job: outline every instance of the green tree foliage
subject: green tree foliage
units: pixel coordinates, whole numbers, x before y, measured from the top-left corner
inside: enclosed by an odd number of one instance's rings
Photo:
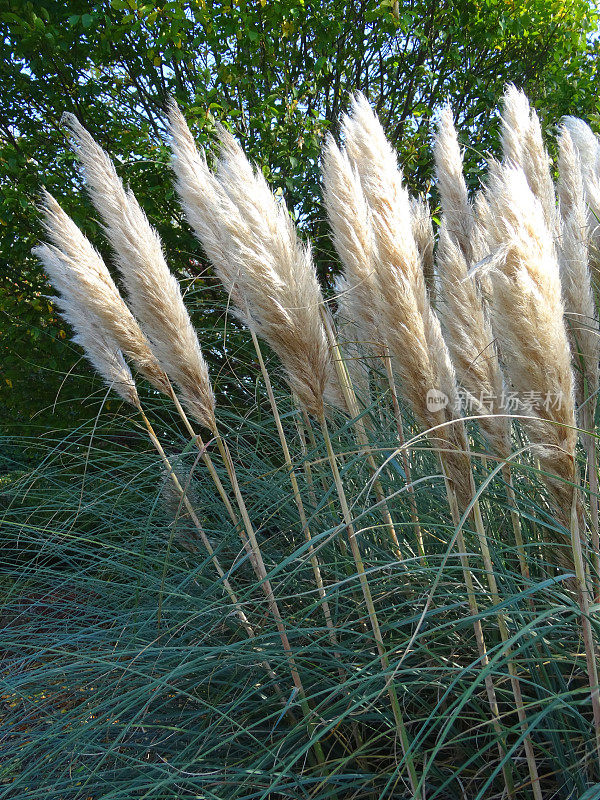
[[[78,177],[59,122],[64,110],[73,112],[120,163],[120,169],[163,236],[172,268],[188,280],[204,273],[197,246],[184,224],[172,190],[165,138],[164,100],[171,94],[178,98],[201,143],[210,144],[214,117],[230,125],[273,185],[281,190],[305,230],[313,237],[318,264],[324,279],[335,269],[319,199],[318,160],[324,131],[334,128],[352,90],[362,89],[374,103],[402,157],[409,180],[418,191],[428,190],[430,170],[427,142],[433,111],[450,96],[462,128],[476,124],[482,135],[470,157],[473,181],[484,152],[495,145],[484,124],[507,80],[523,86],[540,111],[555,120],[568,111],[590,119],[596,111],[595,4],[589,0],[416,0],[401,2],[362,0],[224,0],[80,2],[3,0],[0,4],[2,106],[0,110],[0,225],[2,229],[0,291],[0,425],[56,425],[92,411],[72,399],[90,394],[89,375],[74,348],[66,359],[65,329],[44,297],[49,287],[29,251],[40,235],[34,201],[44,182],[91,238],[99,243],[99,225],[84,197],[77,197]],[[214,290],[208,280],[205,307],[211,310]],[[65,373],[75,365],[74,374],[63,384]]]

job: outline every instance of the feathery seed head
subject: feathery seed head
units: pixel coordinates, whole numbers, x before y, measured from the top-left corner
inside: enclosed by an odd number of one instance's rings
[[[581,405],[586,398],[595,396],[599,382],[600,339],[589,264],[589,232],[580,158],[567,128],[563,125],[558,138],[559,156],[559,185],[561,234],[559,241],[559,259],[567,326],[576,368],[575,375],[577,404]]]
[[[476,279],[469,274],[468,265],[461,248],[443,220],[440,227],[437,255],[438,268],[443,294],[439,309],[446,340],[460,383],[468,393],[472,413],[480,416],[479,423],[492,449],[503,458],[510,453],[510,422],[506,417],[494,415],[486,405],[485,398],[489,398],[489,402],[498,402],[503,393],[503,381],[490,320],[486,313]]]
[[[121,296],[101,256],[52,196],[44,189],[42,197],[42,223],[52,244],[53,257],[44,261],[50,280],[63,297],[72,297],[82,309],[87,307],[98,322],[116,342],[125,355],[133,361],[140,372],[155,388],[166,394],[169,390],[168,379],[155,358],[143,333]]]
[[[300,242],[284,203],[277,201],[261,173],[253,169],[240,146],[228,132],[220,128],[221,153],[215,176],[210,172],[197,152],[181,115],[172,108],[171,126],[175,156],[174,168],[178,178],[178,186],[188,218],[236,307],[239,317],[269,343],[283,364],[289,385],[310,413],[321,415],[324,399],[335,399],[340,405],[326,334],[320,314],[323,299],[314,268],[309,248]]]
[[[74,293],[68,291],[70,278],[61,253],[55,246],[44,245],[34,248],[32,252],[41,262],[57,287],[62,292],[61,296],[50,298],[60,310],[61,316],[70,324],[75,334],[72,340],[82,347],[88,360],[109,387],[115,391],[125,402],[136,405],[138,401],[135,383],[116,340],[106,329],[102,320],[94,312],[89,305]]]
[[[589,125],[582,120],[573,116],[565,116],[562,120],[563,125],[569,133],[580,158],[583,175],[585,180],[592,178],[600,173],[600,141],[590,128]]]
[[[510,452],[510,421],[491,413],[481,398],[498,398],[502,396],[503,382],[490,321],[486,312],[483,297],[476,279],[469,274],[477,249],[482,247],[475,214],[469,200],[458,139],[450,107],[446,106],[442,111],[434,145],[435,161],[443,214],[437,254],[438,271],[443,291],[443,301],[438,307],[453,363],[458,372],[460,382],[466,390],[474,413],[480,415],[479,423],[493,449],[504,458]]]
[[[561,218],[564,220],[572,214],[578,214],[585,224],[585,202],[581,159],[568,128],[564,124],[559,128],[558,143],[558,163],[559,175],[558,190]]]
[[[530,122],[524,140],[524,170],[530,187],[534,195],[541,203],[544,213],[546,224],[552,233],[556,234],[558,221],[557,216],[555,192],[551,169],[551,162],[547,151],[544,145],[539,117],[533,109],[530,115]]]
[[[438,319],[431,307],[425,284],[422,261],[413,235],[410,198],[404,185],[395,154],[378,120],[363,95],[354,98],[350,115],[343,121],[347,152],[359,175],[364,195],[370,208],[375,241],[374,261],[379,290],[376,296],[379,304],[378,315],[397,371],[401,379],[401,391],[425,429],[444,425],[431,435],[446,450],[445,461],[461,503],[467,503],[471,492],[468,450],[464,425],[459,416],[459,400],[454,371]],[[433,393],[445,398],[446,405],[441,408],[429,402]]]
[[[117,263],[127,289],[129,303],[149,340],[154,353],[164,370],[179,386],[182,399],[195,418],[203,425],[211,430],[215,429],[215,401],[206,366],[196,334],[183,301],[179,284],[167,266],[158,234],[151,226],[132,192],[125,190],[110,159],[72,114],[62,116],[72,135],[73,147],[83,166],[87,186],[93,203],[104,220],[105,229],[117,257]]]
[[[436,297],[436,284],[434,250],[435,243],[432,219],[429,204],[423,198],[414,198],[410,200],[411,216],[411,229],[421,260],[425,283],[431,305],[435,305]]]
[[[370,210],[363,193],[358,174],[351,164],[346,152],[341,152],[329,134],[323,153],[322,167],[324,200],[333,235],[333,242],[344,268],[344,280],[339,292],[338,305],[344,309],[344,317],[353,320],[362,331],[366,342],[383,344],[383,336],[377,329],[377,293],[379,289],[373,258],[375,245]]]
[[[518,412],[530,417],[522,421],[538,451],[542,467],[560,480],[549,481],[560,508],[570,508],[571,489],[563,481],[573,481],[576,437],[570,350],[563,318],[563,307],[558,263],[552,235],[546,224],[542,205],[532,192],[522,169],[508,165],[491,187],[490,198],[495,239],[504,244],[505,254],[500,269],[491,272],[494,289],[492,310],[495,330],[510,382],[520,398],[532,398],[530,402]]]
[[[390,260],[396,241],[401,241],[405,259],[404,269],[411,273],[411,279],[424,286],[423,270],[411,225],[410,196],[403,183],[402,173],[399,168],[396,153],[387,139],[384,130],[365,97],[359,93],[352,100],[350,115],[344,117],[342,127],[345,137],[345,146],[350,162],[358,173],[364,194],[371,211],[376,244],[380,251],[379,256],[385,260]]]
[[[574,117],[567,116],[563,118],[564,127],[568,130],[580,160],[585,200],[588,207],[587,223],[589,230],[589,252],[591,268],[595,271],[600,270],[600,141],[585,122]]]
[[[505,163],[519,166],[523,166],[523,147],[530,120],[530,109],[529,102],[524,92],[516,88],[513,84],[509,84],[506,88],[502,101],[503,108],[501,118],[501,138],[503,158]]]
[[[337,302],[336,320],[340,346],[345,359],[345,364],[353,387],[357,395],[366,404],[370,401],[369,364],[368,354],[373,349],[381,350],[383,343],[378,339],[372,338],[378,335],[376,329],[372,324],[365,328],[365,316],[362,312],[362,305],[355,287],[351,286],[343,275],[335,280],[335,295]]]
[[[501,136],[504,164],[522,168],[532,191],[541,204],[544,211],[546,224],[552,232],[556,231],[557,220],[556,215],[556,203],[549,156],[544,145],[538,115],[530,106],[525,94],[511,84],[507,87],[503,100],[503,111],[501,119]]]
[[[207,164],[205,154],[199,151],[185,120],[175,100],[169,102],[169,121],[173,156],[172,167],[176,177],[176,186],[186,217],[229,296],[235,314],[248,328],[255,330],[256,324],[240,286],[241,278],[239,269],[230,261],[228,252],[229,228],[234,229],[239,222],[238,211]]]
[[[438,186],[443,211],[449,231],[461,249],[467,261],[471,261],[473,218],[473,212],[469,201],[467,188],[463,173],[463,161],[450,105],[446,105],[442,110],[434,142],[434,154]]]

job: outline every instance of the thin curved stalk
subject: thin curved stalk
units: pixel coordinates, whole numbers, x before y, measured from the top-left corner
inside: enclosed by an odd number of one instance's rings
[[[201,540],[210,557],[216,571],[220,578],[238,617],[246,633],[250,639],[255,639],[255,632],[240,604],[238,599],[219,561],[198,517],[185,492],[159,440],[138,399],[136,406],[148,433],[150,440],[157,451],[183,503],[191,518]],[[271,679],[276,681],[278,677],[267,662],[263,660],[262,665]],[[286,701],[279,685],[275,681],[274,686],[281,701]],[[296,720],[292,713],[291,718],[295,724]]]
[[[218,432],[213,430],[214,437],[224,462],[234,493],[243,523],[243,529],[239,526],[237,517],[204,443],[201,436],[195,432],[174,390],[171,389],[173,401],[188,431],[203,454],[203,460],[235,526],[237,527],[240,538],[265,595],[269,609],[274,619],[287,660],[294,686],[299,696],[301,707],[306,720],[310,738],[314,734],[314,724],[310,719],[312,714],[296,664],[281,614],[270,583],[267,577],[267,572],[246,506],[240,491],[233,462],[226,444]],[[313,746],[317,762],[323,765],[325,758],[320,742],[316,741]]]
[[[528,732],[529,728],[523,702],[520,684],[516,668],[511,656],[512,652],[510,647],[507,643],[510,637],[504,614],[498,610],[496,617],[503,645],[504,643],[510,679],[519,721],[524,737],[523,743],[535,800],[543,800],[535,756],[531,739]],[[493,604],[499,606],[501,601],[494,570],[478,499],[474,499],[472,513],[479,542],[483,557],[488,584]]]
[[[505,463],[502,469],[502,472],[506,487],[506,493],[510,511],[511,520],[517,551],[521,574],[524,579],[528,580],[530,576],[529,567],[527,563],[526,554],[522,532],[520,517],[517,508],[516,497],[514,487],[512,471],[509,464]]]
[[[353,525],[349,507],[337,465],[336,456],[331,441],[325,416],[323,413],[319,420],[323,435],[341,509],[343,521],[348,535],[349,543],[354,560],[379,657],[383,672],[387,672],[389,668],[389,661],[385,648],[365,569]],[[410,783],[415,800],[419,800],[418,786],[419,782],[401,709],[392,676],[386,682],[387,691],[396,725],[396,729],[404,755]]]
[[[312,474],[312,470],[307,460],[307,450],[304,435],[304,428],[298,419],[298,429],[302,448],[305,459],[305,468],[309,489],[312,493],[314,497],[314,506],[317,507],[316,495],[314,489],[314,484]],[[351,578],[354,576],[354,571],[349,561],[348,547],[344,537],[342,531],[338,531],[336,538],[339,546],[343,561],[344,569],[347,576]],[[300,408],[309,441],[314,452],[317,448],[317,444],[313,428],[307,413],[298,403],[298,407]],[[336,513],[332,497],[328,498],[328,505],[333,517]],[[360,595],[352,588],[351,593],[358,607],[360,603]],[[327,493],[328,489],[324,476],[321,474],[321,484],[324,492]],[[360,623],[362,629],[367,632],[368,628],[362,619]]]
[[[451,481],[448,477],[448,471],[445,463],[444,454],[440,451],[439,456],[444,476],[448,502],[454,527],[457,531],[456,544],[460,559],[470,612],[474,618],[473,627],[477,646],[483,670],[489,666],[489,659],[481,622],[479,618],[479,608],[476,597],[472,574],[461,524],[461,515],[457,499]],[[500,758],[504,759],[507,751],[494,684],[491,674],[487,671],[484,681],[494,729],[498,738],[498,747]],[[510,764],[504,763],[502,770],[509,798],[514,797],[514,783]]]
[[[172,386],[171,387],[171,398],[188,432],[202,454],[202,459],[209,472],[209,473],[233,523],[237,526],[239,521],[233,507],[215,468],[207,448],[200,434],[195,431]]]
[[[595,414],[595,398],[590,398],[584,405],[582,411],[582,420],[584,431],[582,435],[583,446],[586,452],[589,493],[589,505],[591,529],[590,543],[591,547],[591,558],[594,574],[592,578],[594,589],[594,598],[596,602],[600,599],[600,549],[598,479],[597,441],[594,434],[595,424],[594,420]]]
[[[259,363],[277,430],[284,458],[286,469],[289,475],[295,502],[306,541],[309,547],[308,551],[327,627],[330,640],[335,649],[339,646],[323,581],[319,562],[312,543],[312,538],[293,464],[269,375],[264,362],[260,345],[255,333],[251,330],[251,335]],[[340,658],[339,653],[336,652],[336,658]]]
[[[301,708],[306,722],[309,738],[313,738],[315,725],[311,718],[312,713],[287,634],[286,628],[267,574],[261,551],[240,489],[232,458],[226,443],[217,430],[213,431],[217,446],[222,457],[229,477],[252,552],[252,566],[263,590],[271,614],[273,618],[287,659],[288,665],[294,686],[298,694]],[[319,740],[311,742],[313,747],[317,761],[321,766],[325,763],[325,757]],[[239,531],[243,541],[243,533]]]
[[[388,352],[381,356],[384,365],[391,394],[393,411],[396,425],[397,433],[407,484],[411,509],[411,518],[417,542],[417,547],[419,554],[420,562],[423,567],[427,566],[422,530],[419,522],[414,487],[412,484],[410,468],[406,448],[404,447],[405,441],[401,411],[399,404],[391,358]]]
[[[358,443],[367,460],[367,464],[372,476],[377,476],[377,467],[370,447],[363,420],[359,419],[360,413],[356,396],[346,368],[342,353],[333,330],[326,310],[321,306],[321,314],[333,356],[336,372],[356,434]],[[378,477],[373,480],[373,487],[378,505],[380,508],[384,523],[390,537],[394,554],[399,561],[404,561],[400,545],[382,485]]]
[[[577,584],[577,594],[581,615],[581,626],[585,652],[588,681],[590,686],[596,745],[596,756],[600,762],[600,697],[598,681],[598,672],[594,639],[590,621],[589,593],[587,583],[579,529],[578,510],[578,491],[574,490],[571,512],[571,541]]]
[[[301,495],[296,475],[292,462],[290,453],[269,374],[265,364],[259,342],[255,333],[251,329],[251,335],[259,363],[284,456],[285,465],[289,475],[295,502],[306,541],[309,547],[308,551],[330,641],[334,649],[334,655],[338,664],[338,673],[343,683],[348,674],[342,665],[335,625],[334,625],[317,555],[312,544],[312,538]],[[352,727],[354,736],[359,749],[362,747],[362,741],[357,724],[353,720]]]

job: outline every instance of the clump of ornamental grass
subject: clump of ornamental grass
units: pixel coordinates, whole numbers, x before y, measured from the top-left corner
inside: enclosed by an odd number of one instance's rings
[[[340,475],[325,416],[325,401],[328,384],[336,386],[341,397],[347,375],[333,372],[329,325],[321,292],[309,254],[298,242],[294,228],[284,206],[279,206],[261,174],[254,171],[234,139],[221,128],[220,133],[221,153],[215,174],[210,173],[203,158],[197,152],[185,123],[175,106],[171,112],[175,166],[179,188],[195,231],[236,305],[238,314],[253,332],[255,344],[257,332],[271,345],[283,363],[291,390],[298,396],[306,411],[317,419],[324,438],[338,498],[373,635],[384,673],[389,672],[389,664],[363,560]],[[395,685],[390,680],[387,689],[413,792],[417,791],[418,781]],[[217,199],[208,209],[203,200],[212,189]],[[287,443],[282,435],[281,441],[288,466]],[[398,541],[391,524],[394,544]],[[279,416],[272,402],[273,414]]]
[[[123,404],[59,443],[49,438],[44,462],[0,485],[0,508],[6,533],[1,563],[8,590],[1,613],[9,667],[3,689],[8,708],[2,778],[15,796],[205,797],[432,798],[532,798],[585,796],[599,780],[600,718],[593,597],[598,587],[597,467],[594,412],[598,381],[598,324],[593,289],[597,140],[583,122],[568,117],[559,133],[557,186],[538,119],[523,93],[510,86],[504,98],[501,131],[503,160],[492,162],[479,191],[469,196],[451,108],[442,109],[433,144],[442,217],[434,229],[428,197],[411,198],[394,149],[364,96],[356,96],[341,124],[342,142],[326,139],[323,157],[323,198],[342,269],[330,309],[309,249],[300,239],[288,211],[230,133],[218,128],[219,153],[208,159],[173,102],[168,110],[176,183],[186,216],[224,289],[223,305],[235,315],[246,353],[235,364],[242,391],[261,380],[243,409],[212,388],[209,348],[203,348],[158,235],[107,155],[72,115],[64,120],[126,292],[124,298],[100,254],[47,192],[41,206],[46,242],[35,251],[58,295],[54,301],[97,374]],[[517,427],[497,402],[508,391],[518,397]],[[530,478],[533,463],[543,483]]]

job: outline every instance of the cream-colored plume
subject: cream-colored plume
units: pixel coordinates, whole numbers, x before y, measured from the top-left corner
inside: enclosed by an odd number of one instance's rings
[[[479,415],[478,421],[492,449],[500,456],[506,458],[510,452],[510,419],[504,415],[499,405],[504,394],[504,386],[490,320],[485,310],[475,278],[470,276],[468,266],[461,249],[442,221],[439,232],[437,256],[438,272],[443,290],[443,296],[439,309],[448,345],[460,384],[466,389],[469,415]]]
[[[590,240],[590,258],[592,269],[596,272],[600,270],[600,141],[584,121],[574,117],[568,116],[563,118],[563,123],[570,135],[579,157],[583,181],[584,196],[588,207],[587,218]]]
[[[498,416],[498,406],[503,395],[503,382],[492,329],[476,279],[468,273],[474,265],[474,243],[476,239],[476,222],[463,173],[463,161],[450,107],[446,105],[441,114],[434,146],[435,165],[443,214],[437,253],[437,271],[443,291],[443,299],[438,308],[446,335],[446,339],[459,380],[466,391],[469,402],[469,413],[481,416],[479,423],[491,446],[500,456],[506,457],[510,451],[510,420],[506,417]]]
[[[542,206],[546,223],[553,236],[557,231],[557,215],[556,198],[552,173],[551,161],[543,141],[539,117],[533,109],[530,116],[530,121],[525,140],[525,160],[524,169],[531,190]]]
[[[368,329],[364,327],[363,322],[362,305],[354,287],[349,284],[345,276],[340,276],[336,281],[334,287],[337,304],[336,318],[339,342],[345,362],[346,367],[351,383],[356,394],[362,401],[365,406],[371,402],[370,379],[370,357],[374,349],[380,353],[384,346],[380,339],[375,340],[376,331],[372,326]]]
[[[88,360],[109,387],[115,391],[125,402],[136,405],[138,401],[135,383],[116,340],[107,330],[103,319],[98,316],[93,308],[75,292],[69,292],[69,279],[64,277],[68,274],[69,264],[65,261],[62,253],[55,247],[46,245],[34,248],[33,252],[40,260],[61,295],[50,299],[57,305],[63,318],[70,324],[75,334],[73,341],[82,347]]]
[[[520,401],[518,413],[525,415],[522,421],[537,452],[542,469],[554,476],[548,482],[558,506],[565,518],[569,518],[573,489],[567,484],[575,479],[575,454],[576,436],[571,355],[564,321],[559,269],[553,237],[546,223],[542,206],[531,190],[522,169],[511,165],[503,168],[499,177],[490,184],[491,221],[494,236],[503,253],[499,268],[489,271],[494,289],[492,307],[495,333],[498,338],[508,378]]]
[[[370,211],[363,193],[358,174],[352,167],[346,153],[339,150],[332,137],[328,135],[323,153],[322,166],[324,200],[333,236],[334,245],[344,268],[344,280],[339,287],[339,304],[345,311],[343,316],[353,320],[357,330],[362,332],[365,348],[383,351],[385,337],[379,329],[377,314],[380,303],[377,297],[379,286],[374,264],[375,246]]]
[[[473,212],[472,259],[474,264],[481,261],[489,256],[493,245],[490,234],[491,223],[490,216],[491,212],[484,188],[478,190],[475,194],[473,205]],[[489,287],[487,281],[480,281],[484,301],[486,301],[489,293]]]
[[[589,267],[589,231],[580,158],[574,146],[572,138],[567,128],[563,126],[558,137],[559,155],[559,186],[561,231],[559,252],[564,303],[568,330],[575,364],[576,398],[579,406],[589,398],[595,398],[599,381],[600,335]],[[592,409],[597,404],[594,399]]]
[[[531,108],[524,93],[511,84],[507,87],[503,100],[503,109],[501,125],[501,134],[504,162],[522,168],[532,191],[543,207],[546,225],[554,235],[557,231],[557,219],[556,200],[551,170],[551,162],[543,142],[541,127],[537,113]]]
[[[244,322],[269,343],[283,364],[290,387],[311,414],[321,415],[325,398],[341,405],[325,330],[321,317],[323,299],[309,248],[300,242],[284,203],[276,200],[261,173],[254,170],[236,141],[224,130],[220,130],[221,151],[216,175],[211,174],[203,157],[197,151],[184,119],[176,107],[172,105],[170,115],[177,186],[188,218]]]
[[[236,263],[230,261],[229,254],[230,235],[239,223],[238,211],[209,167],[203,152],[199,152],[187,124],[176,103],[172,100],[169,106],[169,119],[173,157],[172,165],[176,178],[176,188],[187,219],[230,297],[234,312],[247,327],[255,330],[256,324],[242,290],[243,274]]]
[[[434,155],[437,181],[446,227],[448,234],[459,247],[467,263],[472,262],[472,245],[474,222],[473,210],[468,197],[468,192],[463,172],[463,160],[459,145],[451,108],[447,104],[441,112],[434,143]]]
[[[501,131],[501,139],[503,158],[505,163],[517,166],[522,166],[524,160],[523,147],[530,121],[530,107],[526,95],[512,84],[508,84],[502,100]]]
[[[72,114],[65,114],[63,118],[71,133],[72,146],[83,166],[86,183],[92,201],[104,221],[106,233],[116,253],[118,266],[127,289],[129,304],[150,342],[151,347],[162,368],[179,387],[182,399],[194,417],[204,426],[211,430],[215,429],[214,398],[206,364],[194,329],[184,304],[179,285],[167,266],[158,234],[151,226],[132,192],[125,190],[110,159]]]
[[[376,246],[375,269],[379,285],[379,315],[396,369],[401,379],[401,391],[425,429],[444,425],[431,435],[446,450],[445,461],[461,503],[466,504],[471,496],[470,470],[465,429],[459,414],[459,398],[454,372],[438,319],[431,308],[425,284],[421,259],[412,231],[410,199],[397,164],[396,156],[380,124],[365,98],[359,94],[352,101],[351,115],[344,118],[343,129],[350,162],[358,172],[364,194],[371,211]]]
[[[570,134],[580,159],[584,183],[586,184],[591,181],[598,181],[600,174],[600,141],[591,129],[587,123],[580,119],[572,116],[566,116],[561,120],[564,126]]]
[[[101,256],[52,196],[44,189],[42,207],[44,228],[53,246],[49,248],[53,257],[45,253],[44,263],[50,279],[56,289],[64,296],[71,296],[81,309],[88,308],[126,356],[131,359],[141,374],[161,392],[168,393],[169,389],[168,379],[155,358],[143,333],[121,296]]]
[[[430,207],[426,200],[418,197],[410,200],[411,212],[411,228],[420,255],[425,281],[431,305],[435,305],[436,299],[436,284],[434,250],[434,232]]]

